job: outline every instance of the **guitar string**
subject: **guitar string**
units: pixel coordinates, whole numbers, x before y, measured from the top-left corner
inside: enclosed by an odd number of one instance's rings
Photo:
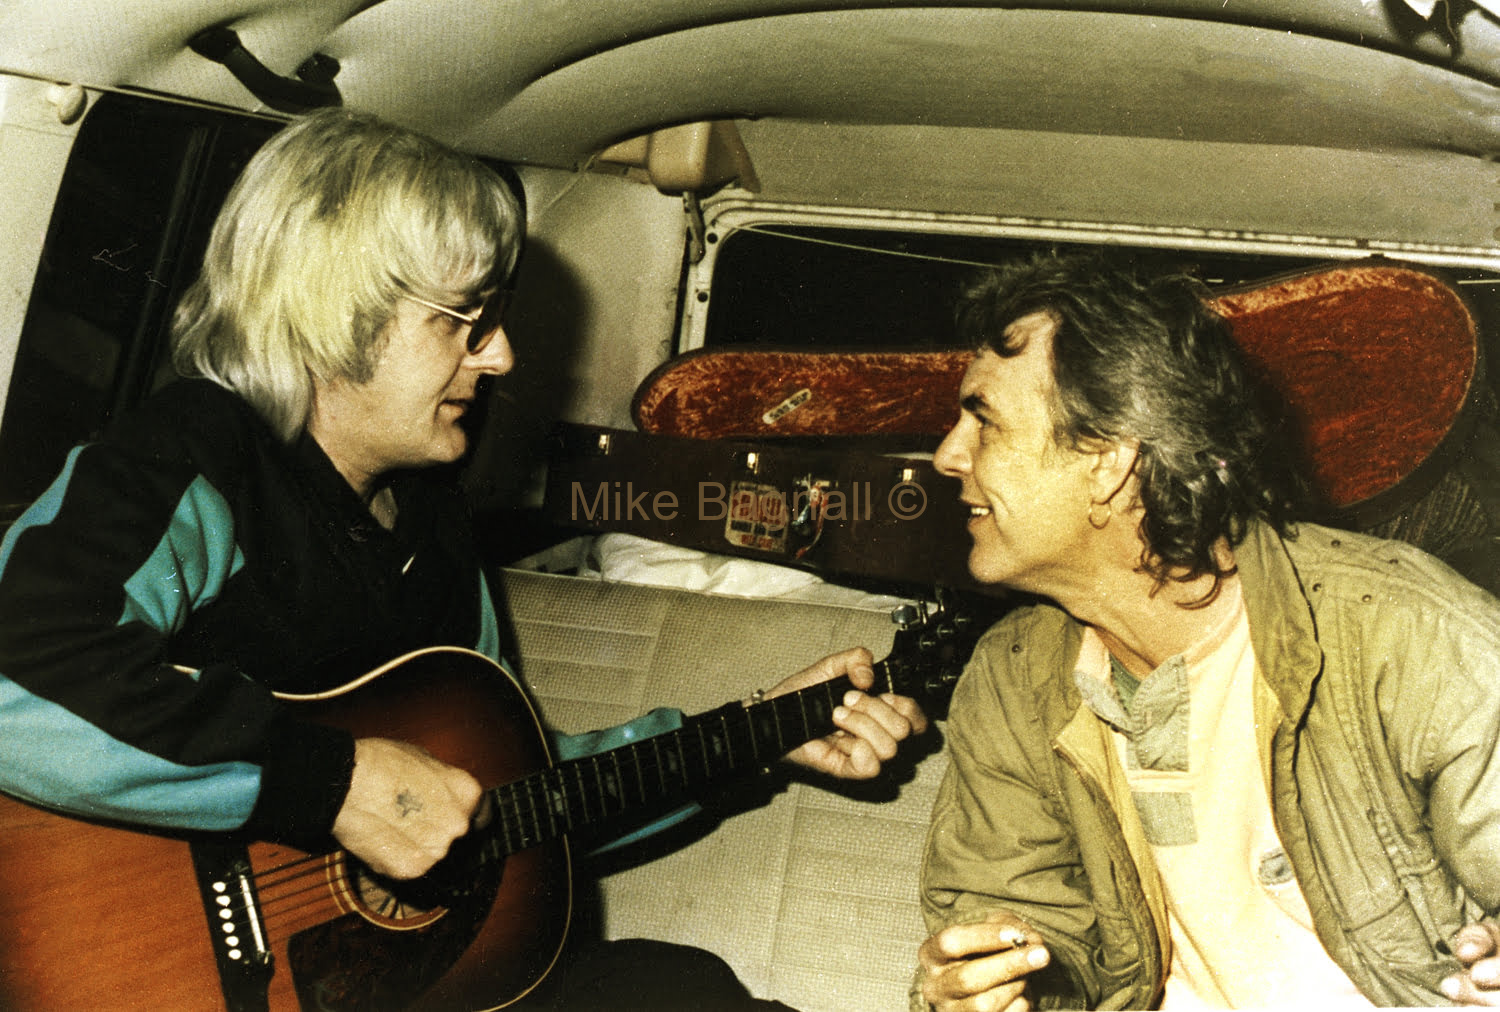
[[[548,821],[555,830],[577,826],[579,811],[588,822],[590,793],[584,767],[592,762],[599,792],[595,806],[602,814],[608,814],[612,798],[618,811],[625,811],[632,803],[627,795],[629,778],[623,775],[616,756],[612,773],[599,769],[600,756],[543,771],[537,776],[499,788],[501,823],[496,829],[504,835],[508,846],[515,835],[505,817],[520,814],[521,802],[517,796],[522,790],[528,795],[527,804],[535,809],[538,803],[533,786],[539,781],[543,792],[551,794],[554,802],[560,799],[561,811],[545,797],[539,803],[549,810]],[[703,722],[694,723],[685,737],[680,732],[675,767],[655,743],[647,750],[642,742],[632,747],[638,754],[637,782],[642,785],[647,777],[665,785],[670,779],[679,779],[684,786],[690,786],[695,778],[695,767],[701,762],[705,775],[712,775],[716,757],[702,733]],[[256,886],[265,892],[310,876],[317,876],[305,889],[316,889],[321,883],[326,862],[323,857],[306,857],[255,873]],[[754,737],[753,727],[735,728],[724,725],[724,744],[729,754],[728,765],[734,767],[732,741],[738,731]],[[799,694],[782,698],[795,702],[804,728],[810,726]],[[781,744],[781,714],[771,711],[777,718],[777,740]],[[278,900],[297,895],[296,891],[278,892]],[[569,772],[576,777],[576,791],[569,781]],[[532,820],[539,824],[541,817],[538,813]]]
[[[594,807],[601,816],[620,814],[635,805],[662,799],[645,796],[645,781],[650,778],[667,790],[669,782],[683,789],[750,763],[734,754],[747,738],[754,756],[758,730],[749,718],[738,728],[721,721],[723,753],[717,756],[702,733],[707,723],[713,723],[713,714],[704,714],[682,728],[630,745],[547,769],[525,779],[492,790],[503,821],[509,814],[522,825],[516,834],[505,825],[502,832],[508,847],[514,839],[518,849],[539,844],[593,821],[589,799],[598,798]],[[799,740],[806,741],[824,732],[813,730],[813,725],[832,728],[831,712],[852,684],[835,686],[845,678],[770,699],[776,754],[788,752],[783,729],[790,719],[802,724]],[[621,774],[617,753],[629,750],[636,754],[631,777]],[[827,708],[809,716],[806,700],[821,691]],[[660,750],[661,740],[670,737],[676,741],[676,764]],[[586,786],[584,767],[593,764],[597,793]],[[599,770],[598,763],[615,755],[613,775]],[[633,778],[639,786],[639,802],[630,799],[628,785]],[[527,835],[528,820],[535,830]],[[532,809],[531,819],[526,818],[526,809]],[[767,734],[761,744],[771,743]]]
[[[524,790],[538,830],[542,827],[533,786],[540,783],[542,790],[552,796],[539,799],[553,832],[526,845],[535,846],[570,830],[579,823],[571,800],[575,798],[587,824],[589,792],[583,767],[592,762],[598,790],[596,809],[607,816],[611,797],[620,813],[632,806],[616,754],[613,773],[606,774],[598,766],[603,754],[540,771],[537,775],[493,789],[501,802],[501,825],[494,827],[509,848],[514,835],[505,820],[504,794],[509,792],[511,813],[524,823],[517,794]],[[329,888],[331,855],[308,855],[252,872],[261,920],[269,925],[274,921],[279,930],[290,931],[298,918],[305,918],[308,926],[322,922],[324,911],[344,912]],[[704,715],[671,734],[676,740],[676,764],[661,753],[660,742],[652,739],[629,746],[637,755],[634,765],[643,802],[646,778],[666,785],[669,779],[679,780],[684,788],[692,786],[700,762],[705,779],[714,776],[717,756],[704,732],[713,716]],[[728,770],[745,764],[734,759],[734,737],[748,735],[753,755],[757,729],[748,718],[742,727],[733,727],[721,716],[723,764]],[[811,724],[802,701],[813,688],[771,700],[778,748],[784,748],[781,711],[794,701],[805,732],[811,737]],[[349,865],[346,860],[341,878],[355,902],[365,903],[348,876]],[[247,902],[236,895],[226,908],[242,916],[248,915]],[[569,772],[577,777],[577,794],[571,793],[568,781]],[[832,694],[826,691],[829,715],[834,704]],[[522,835],[515,850],[524,849],[527,839]]]
[[[331,889],[332,880],[340,880],[351,900],[366,905],[349,873],[351,862],[345,859],[340,875],[331,873],[332,855],[307,855],[251,874],[260,908],[256,915],[268,929],[273,926],[289,935],[348,912]],[[552,767],[524,780],[492,789],[499,806],[499,824],[492,828],[490,837],[502,836],[509,853],[537,845],[573,829],[578,822],[569,795],[567,769]],[[714,716],[706,713],[672,734],[676,745],[675,758],[661,749],[663,734],[632,746],[638,794],[645,803],[647,777],[666,789],[669,779],[679,780],[683,787],[691,787],[700,761],[706,779],[715,775],[715,756],[703,729]],[[768,701],[779,752],[787,751],[782,731],[783,711],[793,701],[804,731],[799,740],[805,741],[815,736],[803,701],[822,689],[827,708],[816,715],[820,727],[829,725],[835,704],[834,684],[843,680],[834,680]],[[625,777],[615,749],[613,776],[599,769],[600,756],[590,757],[599,791],[597,808],[606,816],[611,794],[620,813],[630,808]],[[748,710],[743,726],[731,727],[724,714],[719,714],[728,769],[740,764],[734,760],[735,734],[748,735],[753,756],[757,742],[757,727]],[[570,764],[578,783],[577,800],[587,823],[589,795],[581,762]],[[537,839],[528,842],[518,796],[523,789],[537,829]],[[534,785],[539,782],[545,795],[541,800],[553,835],[543,839]],[[249,916],[249,901],[236,891],[229,904],[243,918]],[[503,796],[510,794],[510,813],[523,826],[513,834]],[[844,684],[838,690],[839,698],[851,686]],[[480,848],[481,861],[488,853],[488,848]],[[696,756],[692,747],[692,737],[697,737]],[[889,661],[882,661],[876,668],[884,669]]]
[[[306,928],[313,927],[349,912],[346,906],[338,902],[331,884],[337,881],[342,884],[351,900],[368,909],[372,909],[349,876],[350,863],[346,856],[341,872],[336,873],[329,867],[336,854],[308,856],[255,872],[251,877],[256,886],[256,900],[260,920],[279,937],[288,937]],[[240,901],[225,908],[248,917],[248,902]]]
[[[312,912],[323,906],[328,896],[328,857],[320,855],[297,858],[266,869],[257,870],[252,877],[259,895],[262,916],[268,923]],[[506,821],[507,815],[518,816],[524,804],[517,796],[523,791],[530,796],[526,805],[548,807],[547,798],[536,799],[534,789],[539,780],[543,791],[561,797],[562,809],[546,819],[558,831],[565,831],[578,823],[577,813],[581,810],[587,822],[589,792],[584,767],[599,760],[599,756],[568,764],[570,768],[552,767],[537,776],[497,788],[501,796],[501,824],[495,827],[509,845],[517,834]],[[643,777],[664,783],[676,778],[689,787],[697,777],[695,767],[701,763],[705,774],[713,773],[714,755],[701,734],[681,735],[675,767],[655,746],[643,751],[639,742],[634,748],[645,756],[637,764]],[[632,804],[623,792],[629,779],[621,775],[617,762],[615,770],[607,775],[596,769],[594,775],[606,778],[613,791],[600,779],[597,805],[601,814],[607,814],[611,797],[622,812]],[[540,828],[543,816],[538,813],[531,820]],[[695,733],[702,724],[681,730]],[[576,777],[576,787],[569,783],[569,775]],[[502,795],[511,794],[508,807]],[[242,902],[237,912],[244,913]]]

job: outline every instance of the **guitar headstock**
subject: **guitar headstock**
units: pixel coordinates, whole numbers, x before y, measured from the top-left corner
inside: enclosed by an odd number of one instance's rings
[[[877,666],[877,676],[884,679],[890,691],[916,699],[931,718],[945,719],[952,692],[979,639],[1004,611],[1003,603],[992,599],[961,602],[940,589],[935,601],[902,605],[893,611],[891,618],[898,626],[890,653]]]

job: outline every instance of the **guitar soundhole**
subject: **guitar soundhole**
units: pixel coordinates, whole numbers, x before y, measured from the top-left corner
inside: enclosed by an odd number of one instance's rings
[[[395,884],[340,856],[328,868],[347,914],[295,934],[288,941],[288,957],[301,1007],[338,1012],[371,1012],[403,1007],[442,976],[474,940],[495,899],[504,865],[500,862],[469,870],[469,879],[459,886],[433,881]]]
[[[416,894],[416,889],[403,889],[388,880],[375,875],[362,865],[355,865],[349,878],[357,912],[375,923],[391,928],[406,929],[424,927],[446,914],[446,908]]]

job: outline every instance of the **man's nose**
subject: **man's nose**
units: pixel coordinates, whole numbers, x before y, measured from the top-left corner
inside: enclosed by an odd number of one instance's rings
[[[469,356],[469,365],[486,373],[497,375],[503,375],[511,371],[515,364],[514,351],[503,328],[497,326],[495,331],[486,344],[480,351]]]
[[[946,476],[960,478],[966,475],[969,471],[971,459],[965,432],[967,425],[961,418],[946,435],[934,454],[933,463],[936,470]]]

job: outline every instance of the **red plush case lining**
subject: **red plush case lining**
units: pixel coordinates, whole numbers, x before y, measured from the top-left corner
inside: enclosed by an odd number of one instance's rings
[[[1479,373],[1480,356],[1476,320],[1456,290],[1430,273],[1400,266],[1357,264],[1293,276],[1271,284],[1227,293],[1217,300],[1245,354],[1283,398],[1303,440],[1314,483],[1333,506],[1344,507],[1373,498],[1415,474],[1457,426]]]
[[[1380,261],[1337,265],[1223,293],[1216,298],[1249,362],[1263,373],[1284,400],[1302,435],[1314,482],[1329,504],[1341,508],[1365,501],[1409,478],[1433,456],[1457,423],[1480,370],[1476,320],[1454,288],[1425,270]],[[972,355],[966,351],[813,352],[764,349],[690,352],[658,367],[639,387],[634,402],[635,421],[643,432],[703,439],[832,436],[941,436],[956,419],[959,382]]]

